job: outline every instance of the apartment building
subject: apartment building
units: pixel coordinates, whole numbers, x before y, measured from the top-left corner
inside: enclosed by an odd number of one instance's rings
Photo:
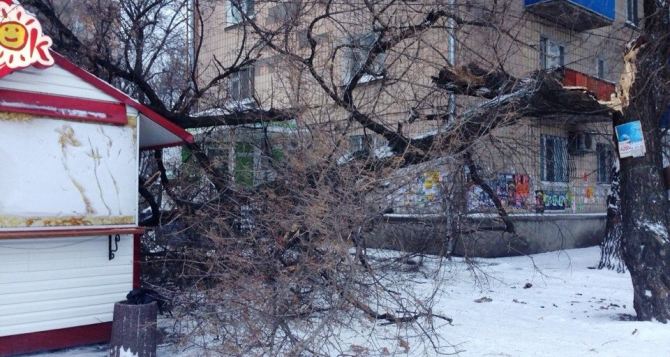
[[[382,2],[342,1],[283,1],[221,0],[201,9],[202,41],[198,65],[203,83],[217,74],[216,64],[233,65],[248,56],[257,60],[234,74],[216,97],[203,102],[203,109],[263,107],[298,108],[300,113],[290,125],[297,130],[308,127],[323,131],[344,130],[348,143],[342,158],[362,152],[380,157],[388,154],[385,139],[347,120],[347,113],[328,90],[338,94],[358,75],[352,101],[360,109],[372,114],[381,125],[415,139],[444,130],[444,122],[428,119],[440,112],[456,118],[476,106],[481,100],[436,91],[431,79],[443,66],[475,63],[483,68],[502,70],[521,79],[535,71],[561,69],[565,86],[586,87],[600,100],[608,102],[623,68],[622,57],[625,44],[635,36],[641,0],[508,0],[495,2],[479,0],[423,1],[389,5]],[[614,151],[609,117],[577,114],[515,120],[481,139],[473,150],[478,169],[518,223],[518,231],[526,239],[513,249],[523,253],[592,244],[602,235]],[[448,180],[451,169],[443,166],[412,173],[417,179],[388,193],[384,209],[403,222],[413,215],[438,214],[444,211],[437,198],[441,181]],[[229,168],[235,171],[241,155],[254,158],[253,163],[261,163],[264,150],[256,143],[258,128],[232,128],[219,141],[227,142]],[[451,14],[420,35],[398,43],[371,57],[375,45],[409,24],[420,25],[433,10]],[[479,224],[496,226],[487,214],[495,211],[492,199],[477,185],[467,183],[467,210]],[[511,245],[499,231],[473,240],[493,242],[475,254],[497,255]],[[314,42],[312,71],[295,62],[297,57],[308,58]]]

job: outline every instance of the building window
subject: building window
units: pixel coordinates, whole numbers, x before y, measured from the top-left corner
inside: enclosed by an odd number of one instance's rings
[[[366,135],[353,135],[349,136],[349,150],[351,153],[355,153],[359,151],[362,151],[367,149],[367,147],[365,143],[366,139]]]
[[[567,149],[568,147],[568,142],[567,138],[547,135],[542,135],[541,140],[541,160],[542,180],[549,182],[569,182],[568,159]]]
[[[268,13],[268,23],[274,24],[275,23],[290,23],[294,22],[297,18],[300,10],[298,2],[290,2],[285,2],[279,3],[269,8]]]
[[[638,0],[627,0],[627,23],[637,26],[638,24]]]
[[[378,38],[378,33],[372,32],[349,40],[349,46],[348,57],[346,61],[346,65],[345,84],[349,84],[355,75],[361,72],[363,73],[358,83],[363,83],[382,78],[385,74],[385,67],[386,53],[381,53],[376,56],[374,61],[369,65],[363,68],[368,59],[370,52],[374,46]]]
[[[349,136],[349,154],[356,158],[364,158],[368,157],[383,158],[387,157],[391,155],[391,150],[388,144],[388,140],[380,136],[367,134],[368,135],[353,135]]]
[[[235,153],[234,176],[236,184],[245,187],[254,187],[255,167],[255,161],[256,151],[254,146],[248,143],[236,143],[235,148]]]
[[[350,135],[349,138],[349,152],[356,157],[364,157],[369,155],[372,150],[373,142],[372,138],[368,135]]]
[[[565,47],[545,37],[542,37],[540,41],[540,51],[541,69],[551,69],[565,66]]]
[[[253,16],[254,10],[254,0],[228,0],[227,5],[227,22],[228,26],[238,24],[244,21],[245,17],[249,17]]]
[[[232,74],[231,74],[229,82],[229,94],[231,99],[238,104],[248,104],[253,102],[254,88],[254,81],[255,73],[253,65],[242,69]]]
[[[309,30],[303,29],[302,30],[298,30],[296,33],[297,42],[298,46],[300,49],[305,48],[310,46],[308,35]]]
[[[600,58],[598,58],[596,62],[596,71],[597,77],[601,79],[605,79],[605,63],[604,59]]]
[[[611,184],[611,176],[613,164],[613,151],[610,145],[606,144],[597,144],[596,148],[597,160],[597,183],[604,184]]]

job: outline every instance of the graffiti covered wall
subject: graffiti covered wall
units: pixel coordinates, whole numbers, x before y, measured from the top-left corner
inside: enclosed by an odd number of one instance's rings
[[[400,170],[398,178],[389,182],[389,185],[385,191],[385,202],[394,213],[405,214],[423,214],[427,213],[432,214],[442,212],[444,200],[443,193],[443,185],[448,181],[446,168],[435,168],[412,170]]]
[[[590,132],[594,141],[591,150],[579,151],[568,150],[570,145],[569,132],[575,129],[560,125],[550,126],[531,121],[523,125],[509,126],[499,140],[517,148],[507,150],[483,144],[476,149],[476,161],[481,167],[480,173],[499,199],[503,207],[510,213],[604,213],[606,209],[606,198],[609,188],[606,175],[602,175],[612,164],[604,165],[598,150],[610,144],[611,128],[604,124],[592,124],[580,126],[580,130]],[[447,178],[454,174],[462,174],[464,178],[465,192],[460,191],[458,195],[465,194],[467,211],[474,213],[492,213],[496,211],[493,201],[483,189],[469,180],[467,171],[460,162],[454,162],[454,170],[443,169],[433,170],[427,167],[413,171],[401,170],[408,184],[402,185],[391,196],[393,211],[399,213],[433,213],[442,212],[445,204],[442,189],[453,181]],[[565,157],[551,165],[546,165],[557,151],[544,152],[541,137],[547,135],[565,139],[559,142],[567,147],[561,152]],[[603,135],[596,135],[599,130]]]
[[[531,180],[529,175],[523,174],[518,174],[502,173],[497,175],[497,178],[488,182],[491,187],[496,193],[504,207],[515,209],[527,209],[532,208],[534,204],[530,195],[531,189]],[[475,184],[471,184],[468,190],[467,198],[468,204],[468,209],[472,211],[484,210],[495,207],[493,201],[488,194]]]

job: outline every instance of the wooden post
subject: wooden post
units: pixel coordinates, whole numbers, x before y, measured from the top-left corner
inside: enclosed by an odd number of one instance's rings
[[[115,303],[114,310],[112,332],[111,340],[109,350],[109,357],[116,357],[129,356],[138,357],[155,357],[157,345],[157,314],[158,310],[156,301],[148,304],[132,305],[125,301]]]

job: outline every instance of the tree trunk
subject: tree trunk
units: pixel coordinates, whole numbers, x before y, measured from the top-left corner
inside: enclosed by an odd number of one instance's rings
[[[601,245],[601,257],[598,268],[601,269],[607,268],[621,273],[625,272],[625,266],[623,256],[622,239],[622,223],[621,208],[619,163],[618,160],[614,160],[614,164],[611,171],[612,175],[610,190],[607,199],[607,210],[606,233]]]
[[[625,55],[625,67],[618,94],[623,110],[623,115],[615,119],[615,125],[637,120],[641,122],[646,148],[646,156],[635,158],[625,158],[621,160],[622,239],[623,255],[627,267],[630,272],[634,289],[634,306],[639,320],[656,320],[666,323],[670,318],[670,238],[667,233],[669,207],[662,177],[662,154],[660,120],[663,113],[670,103],[670,94],[667,87],[670,72],[668,68],[668,38],[667,3],[662,10],[655,0],[644,0],[645,17],[644,33],[631,47]]]
[[[621,172],[622,190],[622,222],[623,226],[622,233],[623,257],[632,279],[634,290],[634,306],[639,320],[648,320],[655,319],[662,322],[667,322],[670,317],[670,247],[667,230],[667,207],[663,189],[660,180],[660,171],[658,166],[653,165],[651,158],[623,159]]]

